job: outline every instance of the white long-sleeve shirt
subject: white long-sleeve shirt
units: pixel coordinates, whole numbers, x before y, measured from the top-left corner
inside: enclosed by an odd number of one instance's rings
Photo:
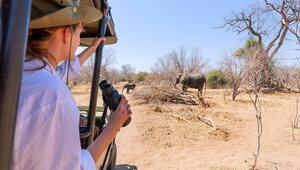
[[[64,81],[66,77],[66,63],[55,69],[48,64],[44,68],[36,71],[24,71],[23,74],[16,125],[15,134],[12,169],[15,170],[56,170],[95,170],[96,166],[90,154],[87,150],[81,150],[80,144],[79,127],[79,112],[72,95]],[[75,77],[79,72],[80,68],[79,59],[75,56],[75,60],[71,62],[70,73],[70,78]],[[33,69],[44,65],[40,60],[36,59],[24,63],[24,70]]]

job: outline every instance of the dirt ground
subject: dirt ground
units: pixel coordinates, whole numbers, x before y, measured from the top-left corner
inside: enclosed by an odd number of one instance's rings
[[[117,137],[118,156],[117,160],[117,164],[123,164],[134,165],[141,170],[151,170],[155,169],[170,170],[201,170],[209,169],[214,170],[249,169],[253,161],[253,155],[257,146],[257,127],[256,123],[255,110],[248,95],[243,93],[238,96],[236,101],[232,101],[229,93],[225,90],[217,90],[207,89],[204,99],[209,103],[209,108],[204,108],[200,106],[191,106],[180,104],[150,103],[146,104],[137,94],[138,94],[148,87],[144,85],[138,85],[136,90],[131,94],[125,94],[133,108],[132,123],[127,127],[122,129]],[[263,128],[260,153],[258,158],[257,169],[267,169],[300,170],[300,131],[296,128],[295,135],[296,140],[292,140],[292,131],[290,122],[292,113],[296,113],[296,98],[300,98],[300,94],[288,94],[278,93],[276,94],[265,94],[261,96],[264,111],[262,120],[263,124]],[[89,100],[89,87],[80,87],[73,90],[77,104],[80,105],[87,105]],[[198,115],[214,121],[215,127],[212,127],[197,119]],[[116,86],[120,90],[121,84]],[[97,102],[101,107],[101,101]]]

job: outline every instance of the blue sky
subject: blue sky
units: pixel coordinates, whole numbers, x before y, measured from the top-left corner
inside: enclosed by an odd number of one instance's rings
[[[229,51],[242,46],[248,37],[241,36],[223,29],[215,29],[215,27],[222,25],[224,17],[229,16],[232,12],[243,8],[247,8],[250,4],[263,2],[260,0],[187,0],[183,1],[175,0],[109,0],[115,24],[115,27],[119,41],[116,45],[105,46],[115,50],[117,61],[115,67],[119,68],[123,64],[129,64],[134,67],[137,71],[150,71],[151,66],[154,64],[157,58],[163,56],[172,50],[178,47],[183,47],[190,48],[199,47],[202,55],[209,64],[210,68],[214,66],[225,51]]]

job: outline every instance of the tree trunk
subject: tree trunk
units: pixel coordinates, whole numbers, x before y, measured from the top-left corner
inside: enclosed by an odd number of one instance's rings
[[[238,87],[235,87],[238,85],[233,85],[232,90],[232,100],[235,101],[236,97],[238,94]]]

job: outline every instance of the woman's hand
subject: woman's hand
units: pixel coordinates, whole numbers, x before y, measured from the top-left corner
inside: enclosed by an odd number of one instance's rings
[[[123,125],[126,120],[131,116],[132,112],[130,107],[131,107],[128,103],[127,99],[122,95],[121,101],[120,102],[116,110],[115,111],[111,113],[108,122],[108,126],[112,126],[115,130],[119,131],[120,129]]]
[[[97,48],[102,41],[104,42],[106,40],[103,36],[103,38],[97,38],[94,40],[89,48],[90,48],[94,51],[92,52],[95,52]]]
[[[101,42],[107,40],[104,38],[95,38],[97,39],[93,40],[92,44],[82,52],[78,55],[79,61],[80,61],[80,65],[81,65],[94,53]]]

